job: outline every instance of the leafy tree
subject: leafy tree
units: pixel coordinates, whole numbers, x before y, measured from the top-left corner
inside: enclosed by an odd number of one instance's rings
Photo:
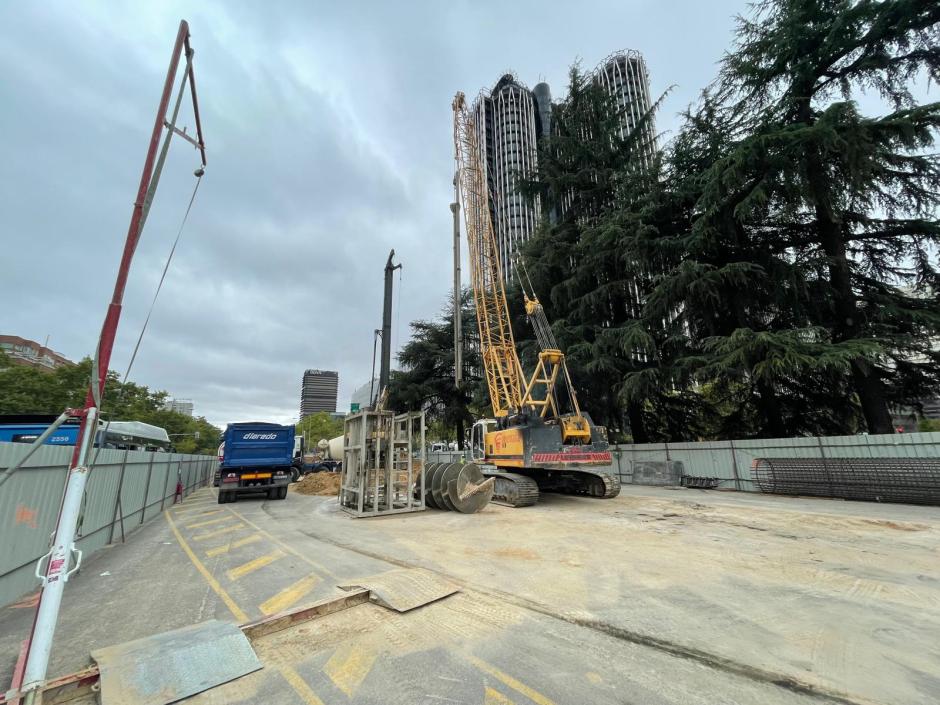
[[[425,409],[430,427],[440,423],[441,428],[453,428],[453,435],[440,433],[455,439],[463,449],[466,429],[477,417],[487,414],[489,405],[485,384],[481,377],[482,368],[477,345],[477,324],[470,294],[465,290],[462,299],[461,313],[464,338],[464,382],[459,390],[454,384],[453,304],[446,306],[437,320],[431,321],[418,320],[411,323],[412,339],[401,349],[398,358],[403,369],[393,372],[390,379],[387,407],[398,410]]]
[[[123,384],[115,371],[109,371],[101,413],[102,420],[132,420],[152,424],[166,429],[176,450],[185,453],[214,454],[221,440],[221,431],[202,417],[193,417],[164,409],[167,392],[153,392],[146,387],[129,382]],[[88,357],[73,366],[61,366],[49,372],[26,366],[13,365],[0,370],[0,414],[46,414],[57,415],[68,407],[79,408],[83,405],[90,378],[92,362]]]
[[[936,209],[940,200],[940,170],[931,149],[940,123],[940,104],[918,105],[909,91],[910,81],[921,72],[936,80],[940,77],[940,9],[935,2],[899,0],[773,0],[759,4],[751,19],[739,19],[738,46],[725,60],[716,87],[723,118],[733,126],[734,145],[706,171],[695,234],[737,244],[734,234],[740,234],[746,248],[764,250],[764,257],[745,256],[740,262],[754,274],[743,286],[762,281],[764,289],[775,292],[773,305],[762,309],[762,316],[781,318],[776,331],[763,331],[767,346],[755,350],[757,328],[722,332],[711,345],[728,362],[740,358],[750,375],[780,389],[809,379],[821,385],[818,401],[833,409],[844,403],[845,391],[853,391],[870,432],[891,433],[889,405],[910,402],[940,385],[940,355],[929,343],[940,331],[940,301],[915,293],[937,288],[938,272],[932,254],[940,242]],[[884,115],[863,115],[853,97],[866,90],[878,93],[891,108]]]
[[[640,313],[647,277],[636,264],[623,258],[621,214],[642,192],[639,184],[648,182],[651,156],[644,138],[646,123],[652,119],[653,109],[627,137],[620,137],[621,111],[613,97],[576,66],[571,69],[568,98],[553,108],[553,134],[540,142],[537,171],[522,181],[521,190],[531,197],[539,196],[546,217],[537,234],[522,249],[522,285],[530,284],[540,298],[567,359],[580,403],[596,422],[608,426],[616,438],[628,419],[633,438],[641,443],[651,438],[644,412],[653,398],[662,399],[661,385],[648,385],[639,393],[625,389],[624,381],[629,372],[648,367],[649,360],[637,347],[631,324]],[[523,352],[535,350],[528,325],[514,327]]]
[[[305,416],[296,426],[296,433],[306,436],[311,449],[322,439],[329,440],[343,434],[344,424],[343,419],[336,419],[326,412],[318,412]]]

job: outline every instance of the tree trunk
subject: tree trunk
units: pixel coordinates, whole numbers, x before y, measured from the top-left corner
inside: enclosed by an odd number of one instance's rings
[[[457,446],[458,450],[464,450],[465,445],[464,440],[464,421],[462,416],[458,416],[455,426]]]
[[[889,434],[895,432],[891,416],[884,400],[883,384],[870,364],[863,358],[859,358],[853,361],[852,369],[854,385],[860,401],[869,433],[878,433]]]
[[[633,443],[649,443],[649,437],[644,424],[641,404],[633,402],[627,404],[627,414],[630,426]]]
[[[806,173],[811,199],[814,206],[820,242],[828,258],[828,265],[835,317],[833,324],[834,341],[838,342],[856,337],[861,329],[861,316],[852,287],[851,273],[841,229],[842,225],[832,206],[828,178],[820,156],[814,146],[806,148]],[[859,357],[852,361],[852,380],[857,394],[860,400],[868,429],[870,433],[891,433],[893,429],[882,385],[876,371],[867,359]],[[813,123],[807,102],[801,111],[801,116],[807,124]]]
[[[779,402],[772,384],[764,380],[757,380],[756,385],[760,400],[761,411],[764,418],[764,423],[759,433],[760,437],[771,438],[782,438],[788,435],[784,423]]]

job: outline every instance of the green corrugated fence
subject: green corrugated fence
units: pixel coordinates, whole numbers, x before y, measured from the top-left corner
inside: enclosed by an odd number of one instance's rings
[[[128,535],[145,522],[157,516],[173,502],[178,476],[182,481],[185,496],[210,482],[217,463],[216,457],[155,452],[101,449],[97,456],[97,461],[89,477],[77,544],[86,559],[97,550]],[[39,582],[34,574],[36,561],[47,552],[61,500],[73,448],[65,446],[43,446],[0,490],[0,605],[5,605],[38,587]],[[25,453],[28,445],[0,442],[0,468],[7,468]]]

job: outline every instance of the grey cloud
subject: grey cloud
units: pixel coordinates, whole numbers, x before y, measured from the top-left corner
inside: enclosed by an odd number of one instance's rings
[[[438,315],[450,283],[451,99],[458,88],[471,95],[510,68],[529,84],[545,79],[562,96],[569,64],[580,55],[590,67],[613,50],[631,46],[646,53],[655,93],[678,82],[658,125],[667,130],[676,124],[675,116],[709,80],[730,36],[732,15],[746,8],[743,0],[687,4],[681,12],[643,2],[586,2],[573,7],[532,2],[358,2],[340,3],[0,3],[0,97],[5,123],[0,135],[0,295],[6,303],[0,330],[41,340],[50,333],[52,347],[75,359],[92,352],[111,291],[173,35],[181,15],[189,19],[210,165],[131,377],[136,381],[195,401],[196,411],[218,424],[240,419],[288,420],[296,415],[302,371],[309,366],[340,370],[340,406],[371,372],[372,330],[380,324],[383,264],[393,246],[403,267],[393,343],[405,342],[409,321]],[[132,270],[112,368],[124,371],[193,185],[194,151],[176,140]],[[180,122],[194,128],[188,106]]]

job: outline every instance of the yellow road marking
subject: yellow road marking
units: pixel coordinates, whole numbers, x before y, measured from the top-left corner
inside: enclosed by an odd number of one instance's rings
[[[260,605],[260,609],[263,614],[268,615],[274,614],[282,611],[291,606],[308,593],[320,582],[320,577],[314,573],[289,586],[264,602]]]
[[[376,655],[353,644],[347,644],[339,648],[322,668],[334,684],[348,696],[352,697],[370,671],[376,659]]]
[[[228,552],[232,549],[238,548],[242,546],[260,541],[262,537],[258,534],[253,534],[249,536],[231,543],[210,549],[205,552],[207,557],[213,557]]]
[[[227,507],[228,511],[238,518],[258,531],[276,544],[280,546],[285,550],[311,565],[320,572],[334,578],[338,577],[335,573],[328,568],[314,561],[304,554],[296,549],[292,546],[266,531],[230,507]]]
[[[234,581],[239,579],[244,576],[264,567],[285,556],[281,550],[276,550],[271,553],[259,557],[227,571],[228,578]]]
[[[163,513],[176,539],[194,565],[207,582],[212,590],[220,597],[232,613],[238,622],[244,622],[248,621],[248,615],[243,611],[239,607],[197,557],[180,533],[172,519],[169,512]]]
[[[539,705],[556,705],[553,701],[540,693],[529,687],[490,664],[474,656],[469,656],[468,660],[480,670],[494,677],[509,687],[523,695]]]
[[[186,505],[176,505],[176,507],[172,507],[174,515],[179,516],[186,514],[193,514],[205,511],[216,504],[215,502],[208,502],[204,503],[199,503],[194,506]]]
[[[245,528],[243,524],[237,524],[219,529],[195,536],[192,540],[201,541]]]
[[[226,521],[229,517],[224,516],[218,518],[187,525],[186,528],[191,529],[199,528],[219,523]],[[201,516],[208,516],[222,512],[224,510],[216,510],[214,511],[208,512]]]
[[[324,705],[323,701],[319,698],[298,673],[289,666],[283,664],[280,668],[280,673],[291,686],[305,701],[309,705]]]
[[[516,705],[513,701],[501,693],[487,686],[485,686],[485,692],[484,705]]]
[[[194,508],[198,505],[203,506],[207,504],[216,503],[218,499],[214,496],[208,496],[204,497],[188,498],[182,502],[176,503],[172,505],[173,508],[179,510]]]

